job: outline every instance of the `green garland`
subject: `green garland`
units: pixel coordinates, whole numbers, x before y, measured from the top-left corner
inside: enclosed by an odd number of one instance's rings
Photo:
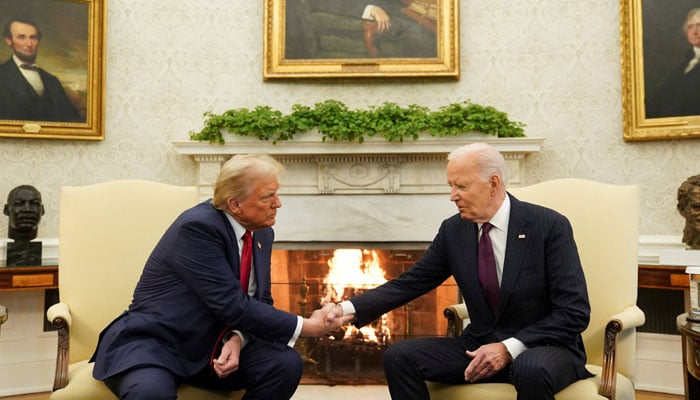
[[[394,103],[386,102],[380,106],[367,109],[350,110],[345,104],[336,100],[327,100],[312,107],[295,104],[290,114],[285,114],[268,106],[258,106],[252,110],[245,108],[230,110],[218,115],[208,112],[204,114],[204,128],[198,132],[190,132],[190,139],[222,144],[226,142],[222,133],[225,128],[229,133],[274,142],[292,140],[295,133],[316,129],[322,136],[322,140],[357,142],[362,143],[366,137],[383,136],[386,140],[403,142],[407,138],[418,139],[420,132],[428,132],[433,136],[441,137],[472,132],[480,132],[500,137],[524,137],[523,123],[510,121],[506,113],[489,106],[483,106],[466,101],[461,103],[453,103],[433,111],[424,106],[412,105],[402,107]]]

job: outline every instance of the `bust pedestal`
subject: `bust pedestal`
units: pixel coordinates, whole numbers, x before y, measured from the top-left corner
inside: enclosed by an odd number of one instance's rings
[[[6,266],[8,267],[21,266],[37,266],[42,265],[42,243],[39,241],[34,242],[23,241],[19,242],[7,242],[7,249]]]

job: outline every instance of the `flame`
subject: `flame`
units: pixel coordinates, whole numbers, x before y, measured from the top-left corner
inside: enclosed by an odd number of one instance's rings
[[[356,290],[364,290],[373,288],[386,282],[385,272],[381,267],[376,250],[344,249],[335,249],[332,258],[328,260],[329,272],[323,282],[325,286],[325,295],[321,301],[323,305],[329,302],[339,302],[348,299],[354,295]],[[351,325],[346,328],[343,339],[360,340],[364,342],[387,343],[391,336],[388,324],[388,318],[385,313],[381,319],[379,329],[370,325],[359,328]]]
[[[336,302],[346,300],[351,296],[345,295],[346,289],[370,289],[386,282],[383,271],[380,265],[376,251],[372,250],[348,249],[335,249],[333,257],[327,262],[330,268],[328,274],[323,283],[326,287],[326,293],[322,301],[322,304],[332,301]]]

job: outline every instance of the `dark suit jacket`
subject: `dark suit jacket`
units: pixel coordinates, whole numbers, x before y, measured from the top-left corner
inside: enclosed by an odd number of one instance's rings
[[[275,345],[286,346],[296,328],[297,316],[273,308],[270,287],[270,258],[274,232],[269,228],[255,232],[253,236],[253,256],[257,290],[253,299],[244,294],[239,282],[239,252],[233,229],[223,212],[214,208],[207,200],[184,212],[167,230],[148,259],[134,293],[134,298],[128,310],[109,325],[101,334],[95,355],[94,378],[102,380],[135,366],[152,365],[163,367],[182,377],[191,376],[206,367],[218,336],[226,327],[249,333],[254,339],[262,338]]]
[[[40,97],[22,74],[12,58],[0,65],[0,119],[11,120],[44,121],[79,122],[84,122],[85,118],[81,116],[66,94],[59,80],[54,76],[42,69],[38,71],[44,85],[44,94]]]
[[[422,258],[401,276],[350,300],[356,308],[357,325],[365,325],[385,313],[435,288],[450,276],[454,277],[463,295],[470,314],[471,322],[462,333],[483,344],[500,341],[513,336],[528,346],[555,345],[567,348],[578,365],[580,377],[589,376],[584,367],[586,358],[580,333],[588,326],[590,310],[585,280],[570,224],[565,217],[550,209],[519,201],[510,194],[511,211],[498,310],[496,317],[490,311],[480,286],[477,269],[478,227],[476,223],[464,220],[458,214],[444,221],[435,238]]]
[[[685,59],[671,71],[657,92],[648,94],[648,100],[646,106],[646,117],[651,118],[700,115],[700,65],[696,65],[692,70],[685,74],[685,69],[690,61],[694,57],[694,53],[691,49],[687,54]]]

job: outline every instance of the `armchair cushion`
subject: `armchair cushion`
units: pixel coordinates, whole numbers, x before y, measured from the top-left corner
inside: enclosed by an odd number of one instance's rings
[[[482,400],[492,400],[515,399],[517,394],[513,385],[488,383],[482,384],[450,385],[432,382],[427,382],[431,395],[431,400],[477,399]],[[600,366],[587,364],[586,368],[596,376],[576,382],[555,395],[555,400],[604,399],[606,398],[598,394],[598,388],[602,382],[600,378],[602,370]],[[623,399],[634,399],[634,388],[630,380],[617,373],[616,398]]]
[[[103,400],[117,400],[117,398],[103,383],[92,378],[93,364],[84,360],[70,365],[68,373],[68,380],[72,383],[61,390],[52,393],[51,400],[71,400],[80,399]],[[190,386],[181,386],[178,391],[178,398],[195,399],[220,400],[236,400],[242,398],[242,391],[235,394],[205,390]]]

